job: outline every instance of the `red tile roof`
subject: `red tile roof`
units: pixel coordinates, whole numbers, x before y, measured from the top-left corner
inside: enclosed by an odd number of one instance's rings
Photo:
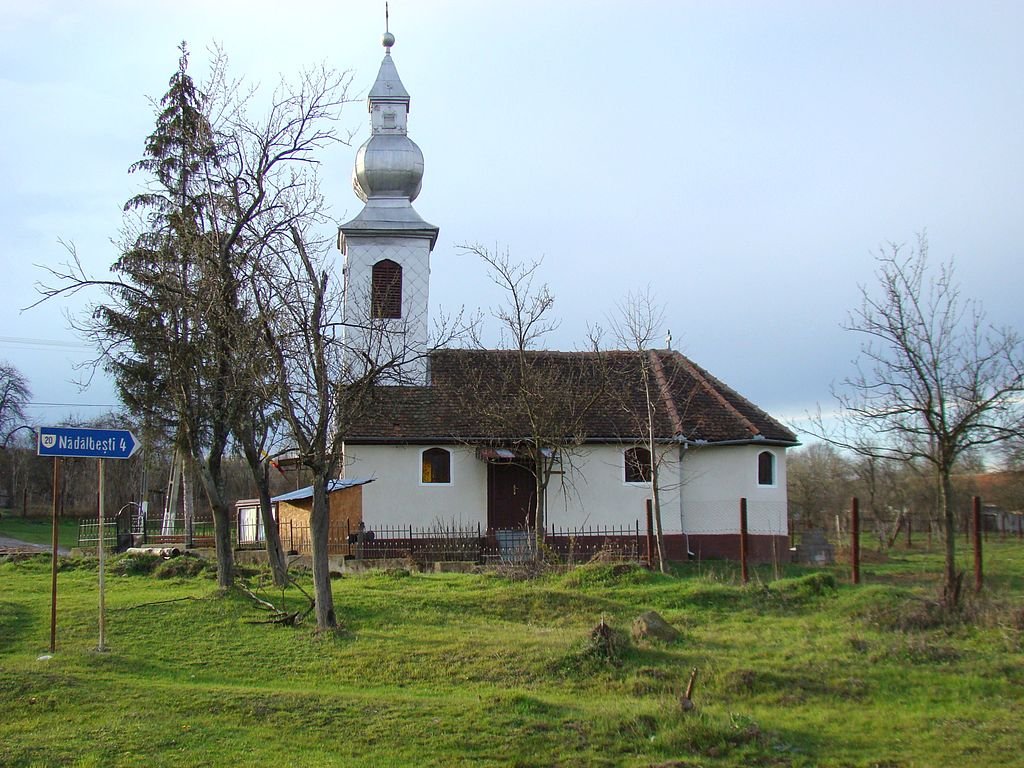
[[[515,350],[435,350],[430,357],[430,386],[421,387],[380,387],[371,408],[347,430],[349,443],[409,442],[504,441],[530,436],[532,432],[524,403],[528,402],[537,415],[535,422],[550,430],[572,431],[572,437],[583,442],[638,440],[645,434],[647,414],[643,371],[647,369],[649,386],[654,404],[654,430],[658,439],[721,442],[762,440],[782,444],[796,444],[795,434],[679,352],[566,352],[538,351],[526,353],[521,363]],[[553,443],[565,438],[564,434],[550,436]]]

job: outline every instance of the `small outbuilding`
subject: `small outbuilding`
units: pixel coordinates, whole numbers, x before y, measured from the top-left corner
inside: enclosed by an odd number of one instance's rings
[[[348,552],[349,539],[358,532],[363,521],[362,496],[362,487],[374,479],[346,479],[329,480],[327,489],[329,512],[328,554],[344,554]],[[309,486],[273,498],[282,544],[286,551],[306,555],[310,550],[310,517],[313,501],[313,486]]]

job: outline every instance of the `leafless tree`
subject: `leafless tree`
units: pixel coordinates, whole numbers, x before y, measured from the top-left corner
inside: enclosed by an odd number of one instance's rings
[[[635,371],[642,393],[642,412],[630,413],[636,422],[637,434],[643,435],[643,446],[650,458],[650,479],[659,567],[662,572],[666,570],[662,510],[661,468],[668,455],[661,448],[655,428],[656,413],[663,407],[657,376],[661,369],[659,360],[650,353],[663,331],[665,315],[664,307],[657,302],[651,290],[647,287],[644,291],[630,292],[617,306],[609,321],[616,344],[623,349],[634,353]],[[628,411],[633,411],[633,403],[623,401],[623,407]]]
[[[2,441],[1,445],[6,446],[13,432],[23,426],[26,418],[25,409],[31,396],[31,392],[27,380],[16,367],[3,361],[0,365],[0,437]]]
[[[109,295],[82,324],[101,351],[101,362],[115,369],[126,404],[177,431],[180,445],[192,455],[215,518],[219,584],[227,587],[233,582],[228,503],[222,466],[233,435],[249,458],[258,485],[261,429],[277,404],[266,396],[267,372],[259,370],[262,330],[252,286],[259,263],[290,230],[323,219],[315,169],[317,152],[348,137],[337,132],[337,122],[350,76],[322,67],[307,70],[293,83],[281,82],[262,117],[252,118],[253,94],[228,77],[226,56],[214,49],[205,89],[196,89],[186,73],[187,58],[184,46],[181,64],[159,106],[158,128],[147,143],[147,159],[135,167],[153,173],[157,187],[132,199],[128,211],[144,207],[154,212],[128,235],[117,277],[98,281],[86,275],[74,251],[67,267],[50,271],[57,284],[41,287],[44,299],[69,295],[87,287],[100,287]],[[287,578],[266,493],[261,505],[277,581]]]
[[[315,608],[318,629],[329,630],[338,625],[330,582],[328,553],[329,535],[328,487],[341,468],[344,442],[352,425],[374,406],[380,387],[407,384],[406,374],[429,352],[429,345],[411,342],[406,330],[385,319],[373,319],[370,311],[353,313],[366,318],[356,334],[345,333],[343,284],[330,263],[331,243],[314,235],[312,228],[301,229],[295,224],[287,234],[267,241],[275,257],[262,259],[263,271],[253,284],[264,345],[271,364],[280,411],[301,462],[312,474],[313,495],[310,522]],[[446,343],[451,338],[444,326],[435,342]]]
[[[504,292],[505,302],[491,311],[499,325],[501,345],[508,354],[493,356],[498,369],[482,371],[467,396],[467,405],[478,410],[493,433],[511,440],[517,453],[522,456],[535,482],[535,493],[532,526],[536,540],[535,555],[541,557],[547,513],[547,496],[552,476],[559,471],[563,473],[563,488],[571,487],[572,452],[584,442],[587,415],[603,395],[603,379],[600,368],[600,354],[596,351],[589,356],[546,352],[537,349],[546,336],[559,326],[551,314],[555,298],[546,284],[534,284],[541,262],[520,263],[513,260],[508,250],[491,250],[479,244],[461,245],[464,253],[478,257],[488,266],[490,279]]]
[[[944,600],[950,609],[959,603],[959,579],[955,559],[956,520],[952,474],[958,460],[970,451],[990,446],[1022,433],[1021,395],[1024,391],[1024,361],[1020,336],[1013,329],[991,327],[978,303],[962,300],[951,260],[934,272],[929,268],[927,237],[920,235],[915,250],[892,244],[877,256],[877,291],[861,287],[861,306],[852,313],[846,328],[864,337],[855,373],[835,393],[840,409],[840,428],[829,431],[819,420],[816,430],[833,443],[876,457],[911,462],[920,461],[932,466],[938,487],[945,544]]]

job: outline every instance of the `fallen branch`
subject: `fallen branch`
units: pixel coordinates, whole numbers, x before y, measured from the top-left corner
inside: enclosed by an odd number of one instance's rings
[[[204,600],[209,598],[190,596],[184,596],[184,597],[148,602],[136,605],[111,609],[114,611],[126,611],[149,606],[171,603],[188,600]]]

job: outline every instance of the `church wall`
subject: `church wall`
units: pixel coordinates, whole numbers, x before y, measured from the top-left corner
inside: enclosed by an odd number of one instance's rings
[[[784,448],[753,446],[687,448],[680,463],[678,447],[664,447],[659,464],[663,530],[691,534],[736,534],[739,529],[739,498],[748,498],[748,528],[750,535],[787,535],[785,457]],[[367,526],[403,526],[428,527],[436,523],[468,527],[487,524],[487,464],[476,457],[475,449],[468,446],[442,446],[452,452],[451,485],[421,483],[421,453],[427,446],[359,446],[347,446],[346,477],[377,479],[363,488],[363,516]],[[578,448],[565,456],[565,475],[553,475],[548,490],[548,526],[565,527],[633,527],[639,519],[641,530],[645,530],[646,500],[652,497],[649,485],[624,482],[624,451],[630,445],[595,445]],[[758,485],[757,455],[766,449],[776,457],[775,484],[770,487]]]
[[[450,485],[421,483],[421,453],[427,446],[388,446],[348,445],[346,449],[346,477],[375,478],[375,482],[363,486],[363,518],[368,528],[402,526],[428,527],[439,521],[447,525],[473,527],[479,524],[486,528],[486,463],[476,458],[475,449],[465,446],[442,446],[452,453]]]
[[[748,499],[748,531],[752,534],[769,534],[782,535],[787,533],[785,448],[750,445],[691,447],[684,450],[683,467],[684,481],[680,511],[683,531],[692,534],[736,533],[739,528],[739,501],[742,496]],[[771,487],[758,485],[758,455],[763,451],[769,451],[775,458],[775,482]]]
[[[625,483],[625,450],[634,444],[586,446],[573,451],[564,459],[565,475],[553,477],[549,487],[548,500],[548,519],[551,526],[634,526],[639,519],[642,531],[646,524],[646,500],[652,498],[649,484]],[[666,529],[678,530],[678,514],[672,515],[670,510],[678,508],[678,462],[674,459],[675,447],[661,451],[660,482],[663,489],[662,504],[666,512],[663,516],[663,524]]]

